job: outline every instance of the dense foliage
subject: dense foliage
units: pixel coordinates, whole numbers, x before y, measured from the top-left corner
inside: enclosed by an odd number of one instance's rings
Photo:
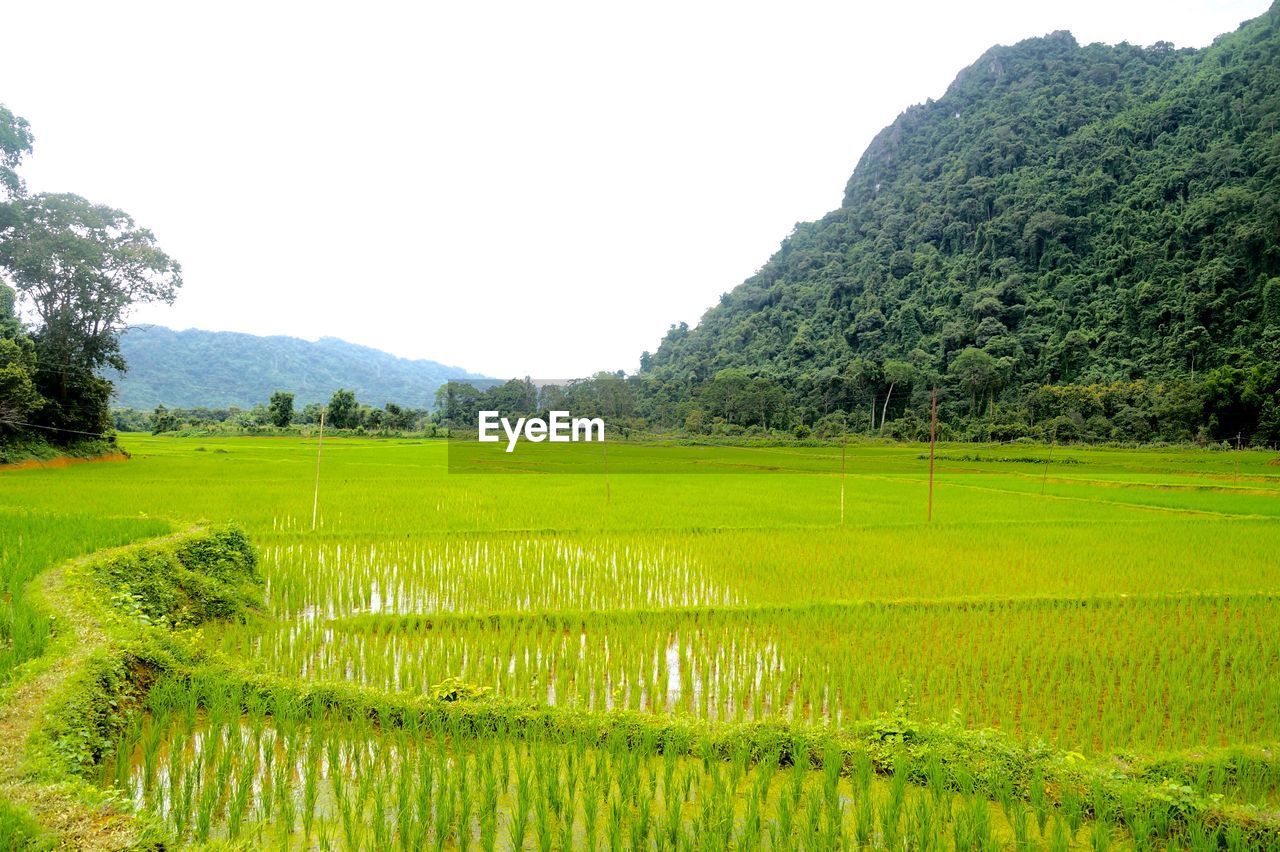
[[[835,413],[862,427],[917,434],[927,417],[929,390],[938,386],[942,419],[981,437],[1038,431],[1103,438],[1141,439],[1198,437],[1280,440],[1280,5],[1202,50],[1079,44],[1065,31],[990,50],[958,77],[941,99],[910,108],[873,140],[849,182],[842,207],[816,222],[800,224],[759,272],[720,300],[695,329],[673,326],[655,354],[643,356],[639,390],[648,416],[668,422],[715,420],[738,426],[784,421],[811,424]],[[758,377],[785,390],[784,411],[742,403],[726,410],[706,395],[725,375],[741,387]]]
[[[14,287],[0,279],[0,442],[30,441],[33,432],[61,444],[99,437],[109,428],[110,382],[99,374],[105,368],[125,369],[118,340],[131,306],[144,302],[172,302],[181,283],[180,266],[159,248],[152,232],[138,226],[127,213],[71,194],[28,194],[15,169],[33,144],[28,124],[0,106],[0,271]],[[20,303],[35,321],[26,329],[16,309]]]
[[[323,421],[326,431],[350,431],[358,434],[403,435],[407,433],[436,434],[438,416],[426,408],[411,408],[390,401],[380,408],[361,403],[350,389],[340,388],[331,395],[327,404],[311,403],[298,410],[293,406],[294,394],[283,391],[274,391],[266,404],[259,403],[247,409],[234,406],[219,408],[200,406],[192,408],[170,408],[162,404],[147,412],[131,409],[112,410],[112,423],[121,432],[184,433],[264,434],[312,431]]]

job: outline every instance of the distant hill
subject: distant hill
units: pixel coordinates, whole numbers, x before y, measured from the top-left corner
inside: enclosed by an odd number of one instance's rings
[[[1202,429],[1214,437],[1280,439],[1280,52],[1279,1],[1268,12],[1200,50],[1079,43],[1066,31],[993,48],[962,72],[941,99],[910,108],[872,141],[848,182],[842,206],[816,222],[800,223],[764,267],[707,311],[695,329],[675,325],[655,353],[643,355],[641,381],[654,411],[678,420],[722,371],[744,388],[744,376],[774,380],[787,389],[792,416],[808,423],[837,410],[872,421],[871,410],[927,423],[931,388],[939,388],[940,415],[952,422],[973,412],[1030,424],[1059,413],[1099,417],[1100,437],[1181,439]],[[725,417],[748,423],[760,408],[745,401]]]
[[[117,387],[116,406],[147,410],[161,404],[171,407],[249,407],[266,401],[274,390],[295,392],[297,406],[324,401],[338,388],[352,389],[360,401],[379,407],[389,401],[420,408],[431,407],[437,388],[449,379],[483,378],[477,374],[432,361],[403,359],[379,350],[328,337],[312,342],[297,338],[195,330],[177,331],[159,326],[142,325],[131,328],[121,337],[121,351],[130,369],[122,376],[111,376]]]

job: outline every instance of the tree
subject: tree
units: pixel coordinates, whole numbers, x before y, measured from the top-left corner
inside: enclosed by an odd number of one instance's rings
[[[151,232],[138,227],[127,213],[68,194],[40,195],[14,200],[9,206],[10,220],[0,234],[0,266],[7,270],[21,298],[30,304],[38,321],[33,336],[38,359],[37,387],[49,403],[40,411],[45,424],[60,430],[98,432],[109,427],[108,403],[112,385],[95,374],[101,367],[127,368],[119,353],[118,337],[130,309],[139,302],[172,302],[181,283],[180,266],[159,249]]]
[[[41,408],[45,403],[36,386],[37,365],[35,347],[16,316],[16,292],[0,280],[0,435],[21,431],[30,416]],[[0,200],[23,194],[24,186],[16,170],[22,158],[32,150],[32,138],[28,123],[0,104]],[[8,203],[0,206],[0,229],[4,228],[11,215]]]
[[[25,119],[14,115],[6,106],[0,105],[0,194],[5,197],[20,196],[24,190],[23,183],[16,170],[24,155],[31,153],[33,140],[29,125]]]
[[[757,417],[761,426],[766,429],[771,426],[787,407],[788,398],[784,388],[772,378],[760,376],[752,379],[744,391],[744,420]]]
[[[161,404],[156,407],[151,417],[151,430],[153,434],[160,434],[166,432],[173,431],[179,428],[180,424],[178,420],[165,406]]]
[[[1280,277],[1273,277],[1267,281],[1263,289],[1263,308],[1261,317],[1264,328],[1280,328]]]
[[[384,407],[384,423],[389,430],[408,431],[413,427],[416,416],[416,412],[412,409],[407,409],[393,402],[388,402]]]
[[[887,360],[883,367],[884,376],[890,382],[882,409],[880,425],[880,430],[883,434],[889,403],[896,386],[900,384],[909,387],[914,379],[915,369],[910,363],[898,360]]]
[[[347,429],[356,428],[360,422],[360,410],[354,392],[344,389],[339,389],[333,393],[329,402],[326,415],[327,424],[333,428],[340,429]]]
[[[748,403],[746,392],[750,381],[745,371],[737,368],[729,368],[720,371],[702,387],[699,393],[699,399],[706,411],[713,416],[719,417],[730,423],[741,424]]]
[[[959,353],[951,363],[948,371],[971,396],[971,415],[976,415],[978,399],[994,392],[998,387],[999,376],[996,359],[986,352],[970,346]]]
[[[846,369],[852,385],[860,394],[868,398],[870,409],[870,428],[875,429],[875,414],[876,392],[883,379],[883,372],[879,365],[865,358],[854,358]]]
[[[32,413],[43,407],[44,401],[36,387],[36,355],[34,345],[23,329],[15,314],[15,292],[6,285],[0,282],[0,434],[20,431]]]
[[[310,425],[319,423],[321,417],[321,413],[325,410],[325,406],[319,403],[310,403],[303,407],[302,412],[295,419],[296,422]]]
[[[460,427],[477,424],[478,412],[481,408],[481,392],[471,383],[451,380],[437,388],[435,403],[440,418],[440,422],[447,426]]]
[[[277,390],[271,395],[268,406],[268,416],[271,424],[279,428],[285,428],[292,424],[294,413],[294,394]]]

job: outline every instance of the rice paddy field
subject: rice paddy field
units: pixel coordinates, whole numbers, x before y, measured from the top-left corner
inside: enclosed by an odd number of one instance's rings
[[[24,606],[23,586],[45,568],[77,555],[206,521],[239,523],[259,550],[263,607],[244,622],[209,623],[187,636],[205,663],[194,675],[159,679],[91,778],[157,825],[173,846],[303,849],[714,849],[1277,848],[1280,784],[1280,458],[1268,451],[943,445],[938,451],[930,522],[927,446],[867,443],[817,447],[705,448],[695,474],[629,468],[620,449],[613,473],[451,473],[442,441],[325,439],[315,502],[316,443],[298,438],[122,438],[129,461],[0,472],[0,680],[42,654],[56,626]]]

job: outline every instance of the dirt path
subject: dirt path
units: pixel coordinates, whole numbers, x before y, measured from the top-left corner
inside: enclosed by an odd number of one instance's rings
[[[129,456],[123,453],[116,453],[106,455],[91,457],[60,456],[45,460],[37,459],[29,459],[19,462],[7,464],[0,464],[0,473],[11,471],[16,471],[34,469],[57,469],[79,464],[103,462],[120,462],[128,460]]]
[[[113,806],[108,796],[79,779],[54,780],[46,775],[33,757],[45,724],[54,710],[56,696],[84,667],[85,661],[93,654],[108,647],[108,637],[95,613],[76,602],[83,593],[77,576],[88,564],[139,544],[157,544],[190,535],[183,532],[94,553],[57,565],[34,578],[27,589],[28,598],[36,607],[54,618],[55,636],[44,655],[21,666],[14,682],[0,692],[0,797],[28,808],[42,825],[57,835],[63,848],[81,850],[114,850],[139,848],[138,826],[126,811]]]

